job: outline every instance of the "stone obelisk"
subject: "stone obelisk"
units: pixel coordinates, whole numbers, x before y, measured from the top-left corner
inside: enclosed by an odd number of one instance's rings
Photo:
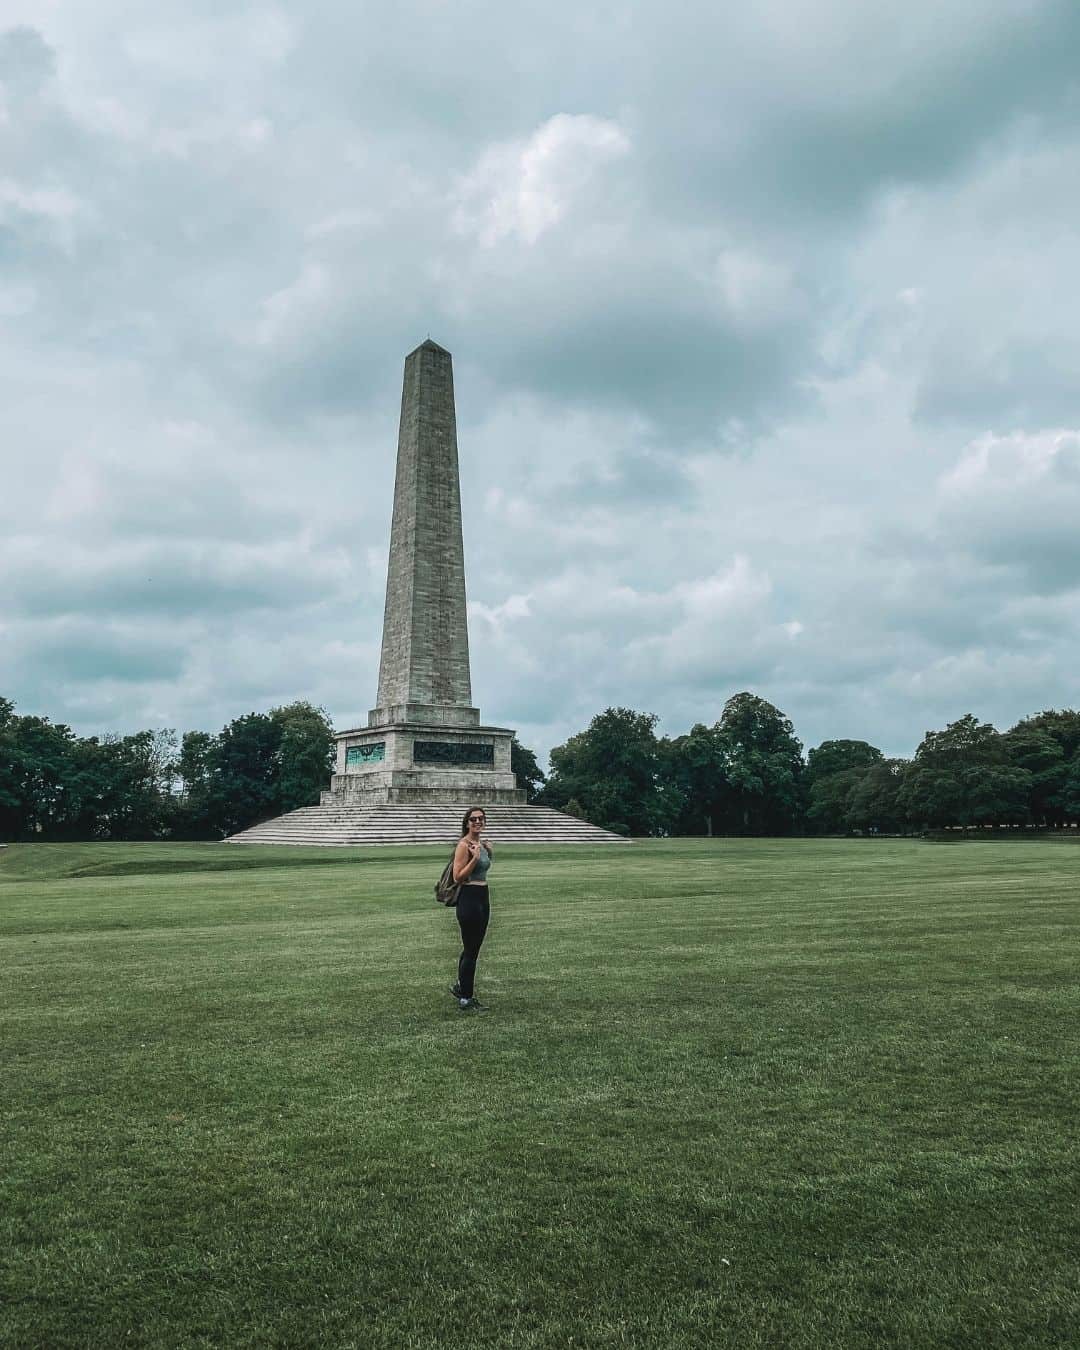
[[[450,353],[429,339],[405,359],[377,705],[368,715],[368,726],[338,733],[336,771],[324,800],[359,804],[439,802],[518,804],[526,799],[510,768],[511,729],[480,725],[480,711],[472,705],[452,360]]]
[[[377,703],[368,718],[371,725],[400,721],[432,721],[441,725],[477,725],[480,715],[472,706],[452,360],[449,353],[429,339],[406,358],[401,406],[394,500]]]

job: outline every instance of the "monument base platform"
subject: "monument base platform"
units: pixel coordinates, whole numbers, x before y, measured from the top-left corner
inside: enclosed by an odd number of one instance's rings
[[[453,802],[393,803],[354,805],[339,801],[315,807],[303,808],[235,834],[224,842],[235,844],[270,844],[335,847],[385,845],[443,844],[450,848],[461,836],[461,818],[470,806],[483,803],[493,843],[559,843],[626,844],[628,839],[547,807],[522,804],[489,804],[461,797]]]

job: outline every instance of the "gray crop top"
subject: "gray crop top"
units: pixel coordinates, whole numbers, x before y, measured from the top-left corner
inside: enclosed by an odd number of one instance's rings
[[[487,874],[491,866],[492,856],[482,845],[477,855],[476,863],[473,870],[466,880],[466,884],[475,884],[486,882]]]

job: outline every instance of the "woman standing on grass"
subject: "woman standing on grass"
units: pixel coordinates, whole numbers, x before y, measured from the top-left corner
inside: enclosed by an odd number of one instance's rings
[[[493,857],[493,848],[490,839],[481,836],[487,822],[483,808],[473,807],[466,811],[462,824],[462,836],[456,847],[453,862],[453,880],[461,884],[456,907],[463,947],[459,962],[457,982],[451,987],[451,992],[458,1000],[460,1008],[484,1011],[484,1006],[474,997],[474,982],[477,959],[489,922],[490,912],[487,876]]]

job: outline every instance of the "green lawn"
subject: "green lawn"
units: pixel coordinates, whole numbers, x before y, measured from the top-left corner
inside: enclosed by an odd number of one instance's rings
[[[456,963],[456,923],[431,898],[444,853],[427,849],[324,851],[196,845],[13,846],[0,854],[0,1346],[626,1347],[1074,1346],[1080,1342],[1078,845],[1064,841],[970,843],[699,840],[606,847],[504,847],[492,872],[494,916],[477,981],[490,1013],[460,1013],[446,991]]]

